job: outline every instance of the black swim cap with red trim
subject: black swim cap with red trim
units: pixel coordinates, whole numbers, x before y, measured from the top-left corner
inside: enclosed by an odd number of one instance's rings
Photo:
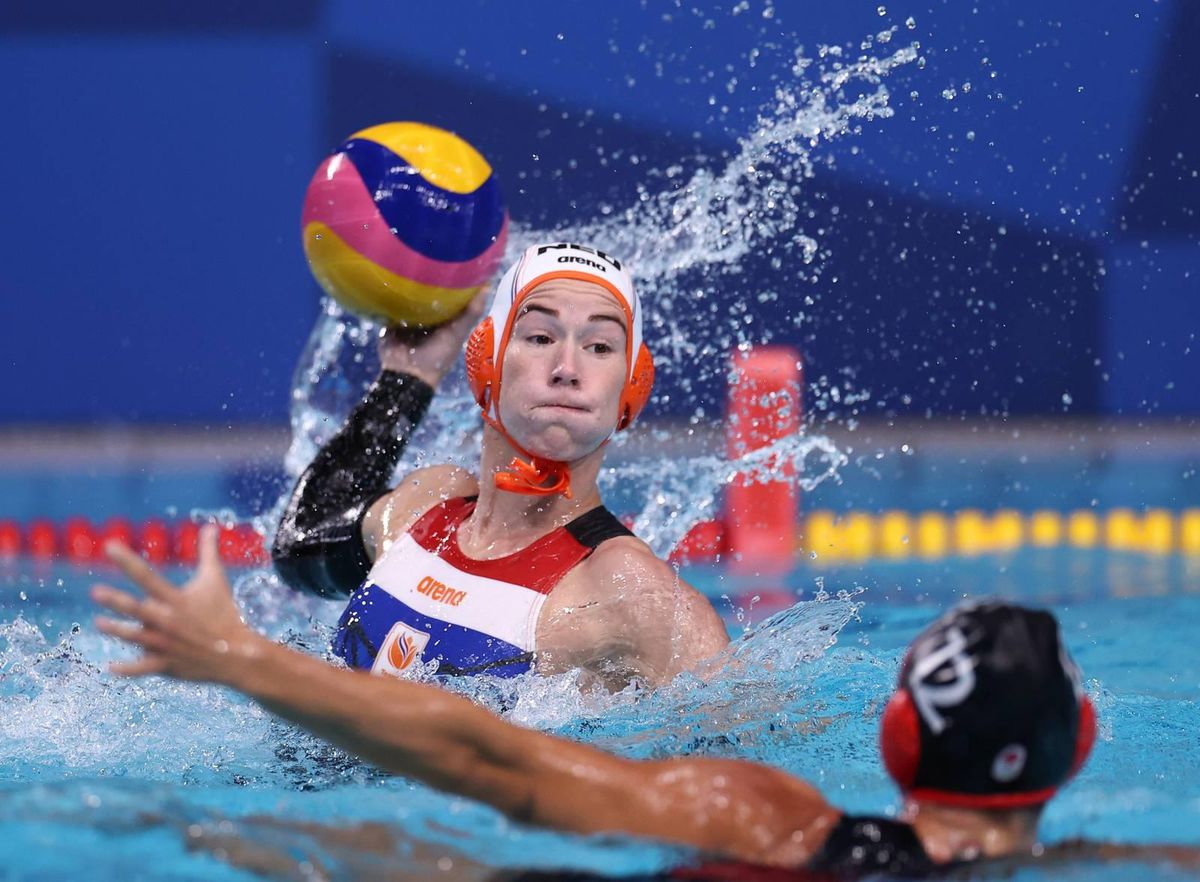
[[[1089,753],[1095,734],[1095,712],[1082,688],[1079,671],[1062,642],[1057,622],[1050,613],[996,601],[962,603],[929,626],[912,642],[901,668],[897,691],[885,710],[881,728],[881,749],[888,771],[910,798],[974,808],[1007,808],[1043,804],[1077,771]]]

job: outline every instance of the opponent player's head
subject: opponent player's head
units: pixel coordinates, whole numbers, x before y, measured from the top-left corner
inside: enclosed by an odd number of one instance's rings
[[[996,601],[961,604],[927,627],[911,644],[901,668],[897,690],[884,711],[881,728],[881,749],[886,767],[909,800],[975,809],[1015,809],[1041,807],[1084,764],[1095,737],[1095,713],[1082,688],[1079,671],[1063,645],[1057,622],[1051,614]]]
[[[486,421],[531,462],[512,461],[511,472],[500,472],[495,479],[501,489],[539,495],[570,492],[568,464],[596,451],[614,432],[628,427],[648,401],[654,374],[653,361],[642,339],[642,308],[629,273],[619,260],[597,249],[570,243],[547,243],[529,247],[501,279],[488,315],[468,339],[467,376]]]

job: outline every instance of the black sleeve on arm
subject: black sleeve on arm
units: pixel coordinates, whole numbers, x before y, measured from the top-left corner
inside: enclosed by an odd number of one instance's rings
[[[282,518],[272,546],[272,557],[279,576],[290,586],[329,598],[347,596],[361,584],[371,565],[362,537],[362,522],[370,506],[388,491],[390,479],[410,436],[428,409],[434,391],[426,382],[407,374],[385,370],[352,412],[343,427],[323,447],[299,479]]]

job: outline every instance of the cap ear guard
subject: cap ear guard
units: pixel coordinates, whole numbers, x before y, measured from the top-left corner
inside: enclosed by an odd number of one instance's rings
[[[468,340],[465,353],[466,372],[470,388],[478,405],[487,413],[495,395],[494,325],[492,317],[487,317],[473,330]]]
[[[899,689],[893,695],[884,709],[880,730],[880,750],[886,770],[903,790],[909,790],[915,781],[920,760],[921,745],[919,720],[911,698],[905,690]]]
[[[647,346],[643,343],[638,350],[630,378],[623,391],[619,405],[617,431],[625,429],[630,426],[647,404],[652,390],[655,374],[653,359]]]

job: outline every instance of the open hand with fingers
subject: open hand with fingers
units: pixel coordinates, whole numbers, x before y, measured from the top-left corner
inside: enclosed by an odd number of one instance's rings
[[[126,545],[113,541],[106,546],[107,555],[146,595],[140,599],[124,591],[105,585],[95,585],[91,596],[95,602],[126,619],[98,616],[95,621],[99,631],[141,648],[144,655],[136,661],[111,663],[110,670],[124,676],[165,675],[183,679],[226,683],[237,668],[258,654],[266,640],[244,624],[219,557],[218,529],[211,524],[200,531],[199,564],[192,578],[178,589]]]

